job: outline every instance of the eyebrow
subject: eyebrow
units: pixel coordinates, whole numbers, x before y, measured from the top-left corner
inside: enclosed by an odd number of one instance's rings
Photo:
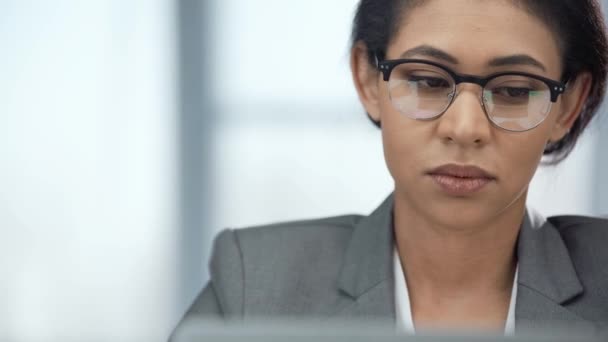
[[[400,55],[400,58],[411,58],[415,56],[424,56],[442,60],[451,64],[460,64],[457,58],[444,51],[429,45],[421,45],[408,50],[407,50]],[[545,72],[546,68],[542,63],[530,56],[525,54],[515,54],[517,55],[512,55],[494,58],[488,62],[488,66],[492,67],[513,66],[518,65],[533,66]]]
[[[491,60],[488,64],[489,66],[496,67],[514,65],[525,65],[532,66],[538,68],[544,72],[547,70],[542,63],[532,57],[528,55],[522,54],[518,54],[509,56],[495,58]]]
[[[421,45],[408,50],[402,53],[400,57],[405,59],[413,57],[422,55],[423,56],[430,57],[438,59],[443,60],[452,64],[459,64],[459,62],[456,58],[449,54],[437,48],[433,47],[429,45]]]

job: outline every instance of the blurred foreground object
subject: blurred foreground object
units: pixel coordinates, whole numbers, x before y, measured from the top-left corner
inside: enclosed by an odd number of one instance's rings
[[[462,332],[437,332],[436,334],[408,335],[396,331],[394,326],[366,321],[341,323],[331,325],[326,323],[316,324],[312,322],[285,322],[279,321],[242,324],[192,320],[177,334],[172,338],[171,342],[193,342],[197,341],[214,342],[229,342],[246,341],[250,342],[285,341],[295,342],[314,341],[342,341],[423,342],[483,342],[487,341],[498,342],[506,341],[515,342],[569,342],[573,341],[586,342],[604,342],[608,339],[608,335],[597,335],[593,336],[583,331],[561,327],[549,330],[539,331],[532,330],[512,336],[503,336],[480,333]]]

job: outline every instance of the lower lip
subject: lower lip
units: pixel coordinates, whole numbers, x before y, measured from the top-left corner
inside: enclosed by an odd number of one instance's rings
[[[436,183],[440,186],[442,190],[451,195],[456,196],[464,196],[473,194],[479,191],[493,180],[489,178],[462,178],[449,175],[439,174],[432,174],[430,175]]]

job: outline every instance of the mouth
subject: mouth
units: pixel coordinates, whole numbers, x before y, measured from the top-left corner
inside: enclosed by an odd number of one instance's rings
[[[442,190],[448,194],[454,196],[464,196],[473,194],[481,190],[488,184],[497,180],[497,177],[480,167],[472,165],[446,164],[426,172]]]

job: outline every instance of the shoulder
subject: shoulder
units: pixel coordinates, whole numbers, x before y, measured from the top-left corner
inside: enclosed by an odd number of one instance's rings
[[[255,267],[259,268],[268,263],[276,264],[281,262],[286,263],[290,261],[291,266],[300,259],[310,264],[312,260],[324,257],[328,258],[342,253],[350,239],[354,227],[362,217],[358,215],[346,215],[317,219],[286,222],[235,229],[226,229],[219,233],[214,242],[211,260],[212,271],[221,266],[217,263],[222,263],[221,269],[225,271],[226,263],[230,265],[239,262],[244,266]]]
[[[215,239],[210,265],[211,282],[216,290],[223,311],[241,312],[250,310],[259,314],[272,315],[319,304],[310,301],[311,298],[323,298],[328,292],[333,291],[342,263],[343,257],[355,227],[363,216],[349,215],[318,219],[287,222],[237,229],[225,229]]]
[[[571,258],[581,276],[588,274],[603,277],[597,280],[604,284],[608,278],[608,274],[606,266],[608,263],[608,219],[599,217],[581,216],[556,216],[548,218],[548,221],[556,227],[567,248]]]
[[[589,270],[593,267],[603,270],[608,262],[608,219],[604,218],[587,216],[556,216],[548,218],[548,221],[556,227],[569,252],[570,256],[578,269]],[[603,276],[608,276],[608,273],[603,272]]]
[[[583,216],[577,216],[572,215],[568,216],[556,216],[548,218],[548,221],[555,226],[566,244],[571,254],[585,251],[600,255],[598,254],[603,254],[605,258],[608,258],[608,226],[608,219],[599,217]]]
[[[237,250],[241,254],[247,253],[248,260],[256,260],[268,258],[274,258],[301,253],[308,254],[315,254],[327,249],[335,250],[348,242],[354,227],[362,217],[358,215],[339,216],[316,219],[285,222],[234,229],[226,229],[219,233],[214,242],[213,257],[221,256],[223,250]]]

